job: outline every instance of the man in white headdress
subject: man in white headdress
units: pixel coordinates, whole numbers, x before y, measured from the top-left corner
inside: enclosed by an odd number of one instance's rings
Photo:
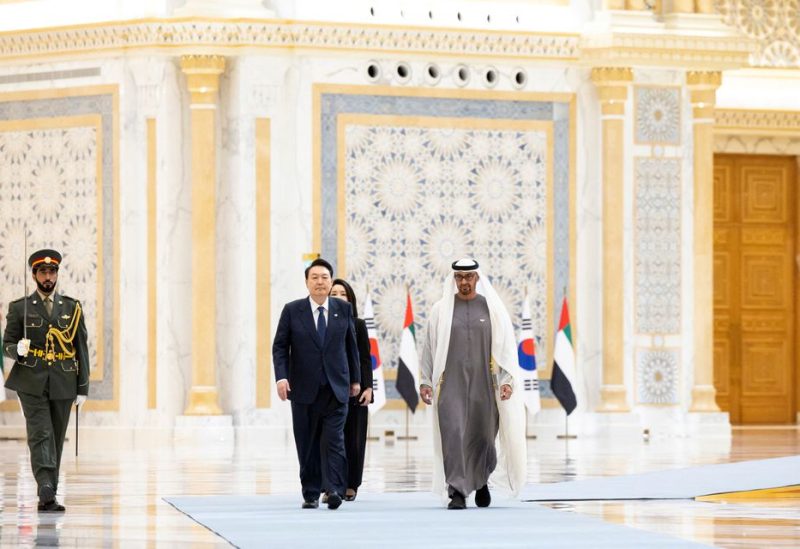
[[[433,306],[424,338],[421,366],[420,397],[427,405],[433,405],[434,459],[433,491],[450,498],[448,509],[465,509],[468,495],[475,490],[475,502],[478,507],[488,507],[492,501],[489,486],[503,488],[516,495],[524,484],[526,475],[526,446],[524,404],[521,391],[514,390],[521,385],[515,380],[518,370],[516,340],[511,319],[505,307],[487,279],[481,276],[478,263],[472,259],[463,259],[452,263],[453,276],[446,281],[442,299]]]

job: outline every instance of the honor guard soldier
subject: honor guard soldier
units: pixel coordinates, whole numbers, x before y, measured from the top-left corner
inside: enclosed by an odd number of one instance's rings
[[[56,500],[62,451],[73,401],[79,406],[87,399],[89,385],[89,369],[86,327],[80,302],[55,291],[62,257],[57,251],[46,249],[33,253],[28,261],[37,289],[31,294],[10,303],[3,341],[3,353],[15,361],[4,386],[17,392],[25,418],[32,470],[38,486],[38,511],[64,511],[64,507]]]

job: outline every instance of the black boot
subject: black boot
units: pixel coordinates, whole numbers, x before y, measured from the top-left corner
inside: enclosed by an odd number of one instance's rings
[[[488,507],[491,502],[491,497],[488,485],[484,485],[484,486],[477,490],[475,494],[475,502],[478,507]]]

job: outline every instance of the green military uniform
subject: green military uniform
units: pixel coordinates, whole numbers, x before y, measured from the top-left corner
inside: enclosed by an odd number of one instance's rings
[[[52,309],[49,314],[40,293],[36,291],[9,304],[5,332],[3,338],[3,353],[16,361],[4,386],[17,392],[25,416],[32,468],[39,490],[41,511],[43,488],[54,497],[58,484],[60,462],[72,404],[77,395],[88,395],[89,383],[89,370],[87,334],[80,303],[73,298],[51,292]],[[25,337],[30,340],[30,349],[26,357],[17,355],[17,343]]]

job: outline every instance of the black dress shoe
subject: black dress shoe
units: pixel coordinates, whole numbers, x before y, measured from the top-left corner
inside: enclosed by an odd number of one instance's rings
[[[350,494],[346,493],[344,497],[345,502],[346,501],[351,502],[355,500],[357,495],[357,491],[353,489],[348,489],[348,492],[352,491],[354,493]]]
[[[327,504],[329,509],[333,510],[337,509],[341,506],[342,502],[342,498],[337,492],[333,492],[329,494]]]
[[[488,485],[484,485],[484,486],[477,490],[475,496],[475,502],[478,507],[488,507],[491,502],[491,497]]]
[[[66,508],[55,500],[52,501],[47,503],[38,503],[38,512],[64,512]]]
[[[317,500],[313,500],[309,501],[304,501],[302,505],[302,509],[317,509],[319,506],[319,501]]]
[[[451,495],[451,499],[447,507],[448,509],[453,510],[457,510],[466,509],[466,501],[463,495],[456,491]]]

